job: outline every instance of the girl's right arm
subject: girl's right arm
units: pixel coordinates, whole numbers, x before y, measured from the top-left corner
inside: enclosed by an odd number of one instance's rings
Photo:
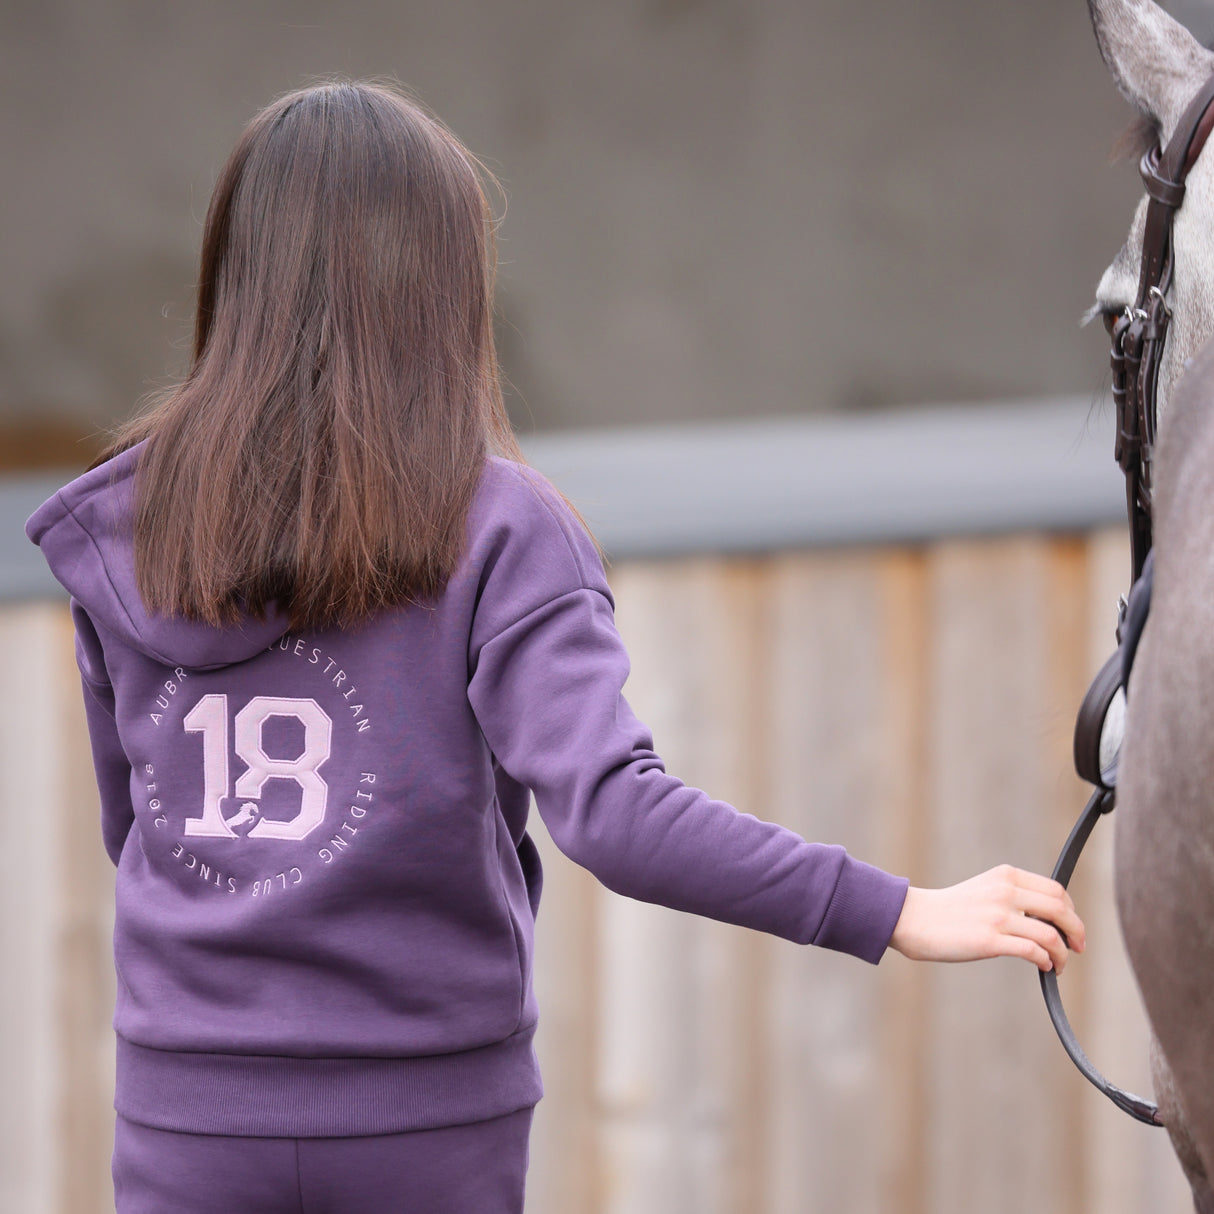
[[[479,548],[477,610],[471,638],[468,698],[488,745],[504,773],[535,793],[535,803],[556,845],[610,889],[627,896],[844,952],[875,963],[884,952],[903,905],[908,882],[850,857],[841,846],[812,843],[774,823],[760,820],[685,784],[666,771],[649,730],[635,717],[622,693],[630,663],[615,624],[611,593],[597,552],[578,523],[551,491],[517,482],[514,492],[505,484],[497,522]]]

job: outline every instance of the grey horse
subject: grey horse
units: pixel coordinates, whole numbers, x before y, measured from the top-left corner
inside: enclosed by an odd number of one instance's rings
[[[1214,145],[1194,165],[1174,228],[1175,270],[1168,301],[1174,313],[1159,380],[1160,429],[1155,476],[1155,585],[1151,611],[1131,678],[1115,820],[1115,873],[1118,909],[1128,950],[1154,1034],[1151,1069],[1161,1113],[1201,1214],[1214,1214],[1214,935],[1214,342]],[[1187,104],[1214,71],[1214,56],[1151,0],[1088,0],[1101,53],[1121,92],[1166,142]],[[1145,196],[1135,216],[1128,241],[1098,283],[1096,311],[1115,316],[1135,300],[1146,207]]]

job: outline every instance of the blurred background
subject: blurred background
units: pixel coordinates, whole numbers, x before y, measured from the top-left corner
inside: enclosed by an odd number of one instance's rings
[[[200,226],[215,175],[247,119],[278,93],[328,75],[389,76],[407,84],[498,174],[509,200],[501,225],[501,340],[516,422],[524,430],[844,411],[1091,391],[1099,383],[1104,338],[1076,332],[1100,270],[1119,244],[1139,185],[1132,164],[1109,172],[1109,149],[1130,115],[1103,69],[1081,0],[982,5],[950,0],[855,5],[839,0],[638,0],[611,4],[453,0],[440,4],[307,0],[188,4],[99,0],[4,0],[0,49],[3,271],[0,281],[0,414],[8,462],[17,460],[22,435],[90,433],[127,414],[141,394],[181,372],[186,359]]]
[[[64,607],[19,533],[26,513],[92,456],[106,428],[186,367],[201,223],[215,175],[248,117],[278,93],[334,74],[403,81],[489,166],[501,183],[499,338],[511,413],[532,457],[583,509],[606,546],[635,674],[628,691],[673,771],[742,806],[929,884],[958,880],[1001,860],[1048,869],[1084,794],[1069,770],[1067,735],[1086,682],[1112,643],[1113,605],[1127,569],[1108,411],[1105,333],[1078,327],[1100,273],[1122,242],[1140,187],[1134,166],[1109,157],[1131,115],[1102,66],[1082,0],[959,1],[691,0],[345,1],[0,0],[0,672],[0,956],[0,1209],[27,1214],[109,1211],[109,898]],[[1163,1211],[1189,1208],[1162,1134],[1132,1125],[1071,1074],[1026,967],[1009,963],[925,972],[891,956],[877,970],[609,897],[550,850],[538,965],[547,1096],[537,1117],[529,1207],[535,1214],[670,1211]],[[1116,935],[1105,839],[1081,878],[1093,949],[1068,975],[1068,996],[1090,1052],[1124,1085],[1144,1089],[1146,1033]],[[1192,0],[1171,7],[1203,39],[1214,33],[1214,8]]]

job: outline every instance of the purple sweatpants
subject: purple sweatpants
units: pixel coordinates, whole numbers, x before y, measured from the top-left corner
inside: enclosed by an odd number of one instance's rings
[[[523,1214],[531,1108],[497,1118],[472,1124],[380,1136],[300,1139],[209,1136],[162,1131],[117,1118],[113,1171],[117,1214],[342,1214]]]

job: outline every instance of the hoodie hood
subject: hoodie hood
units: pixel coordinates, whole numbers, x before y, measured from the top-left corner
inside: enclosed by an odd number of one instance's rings
[[[137,650],[163,664],[198,669],[214,669],[247,660],[281,637],[288,630],[285,618],[272,613],[264,621],[249,617],[222,629],[181,617],[148,613],[137,588],[132,533],[135,476],[143,444],[138,444],[64,486],[26,521],[26,536],[39,546],[54,576],[93,618]]]

